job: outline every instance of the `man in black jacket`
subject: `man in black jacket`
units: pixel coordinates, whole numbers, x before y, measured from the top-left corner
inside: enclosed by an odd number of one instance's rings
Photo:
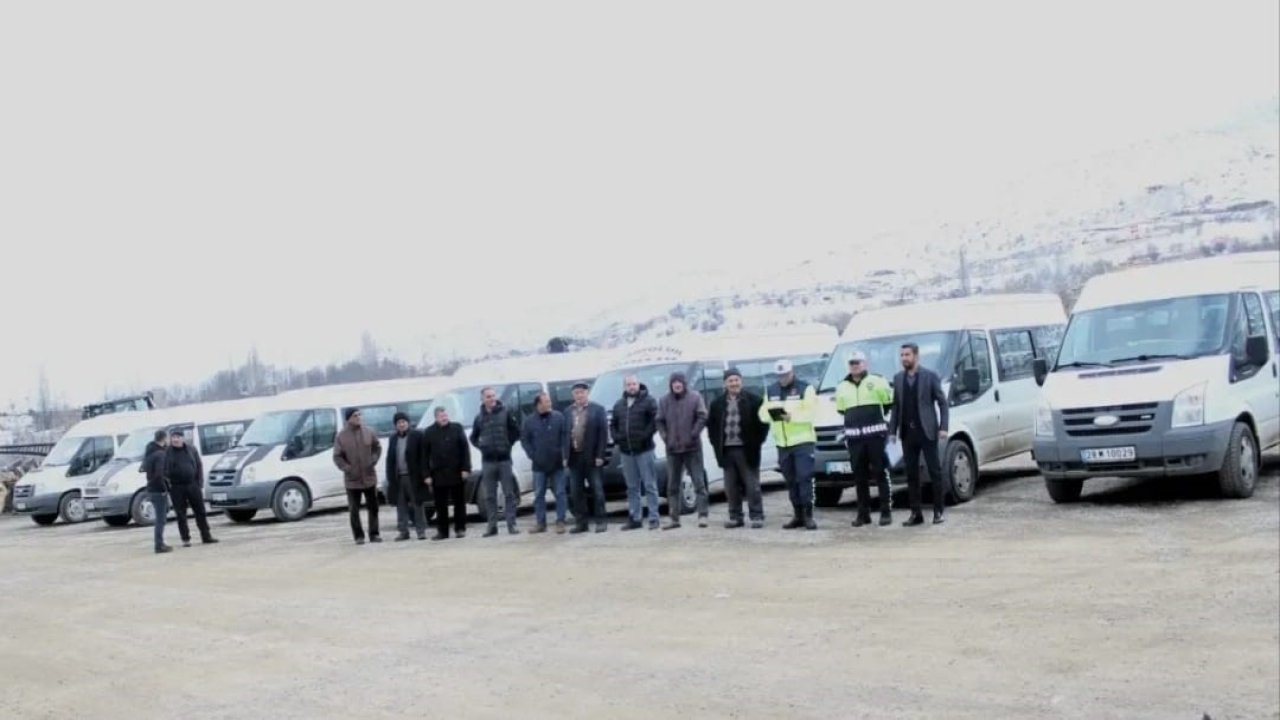
[[[425,473],[427,485],[432,489],[436,513],[437,533],[432,539],[436,541],[448,539],[451,508],[453,511],[453,521],[456,538],[464,538],[466,533],[466,501],[464,487],[472,469],[470,449],[465,431],[459,423],[451,422],[445,407],[435,407],[434,412],[434,422],[423,434],[420,465]]]
[[[656,473],[654,437],[656,433],[657,402],[634,374],[624,377],[624,394],[617,402],[609,419],[609,428],[619,459],[626,485],[629,521],[622,530],[634,530],[642,527],[642,489],[647,501],[649,528],[655,531],[659,526],[659,508]]]
[[[164,532],[169,506],[169,482],[165,475],[165,463],[168,435],[164,429],[155,430],[153,441],[147,445],[141,470],[146,474],[146,489],[153,508],[154,516],[154,549],[156,553],[167,553],[173,549],[164,542]]]
[[[586,532],[590,522],[594,520],[596,533],[605,532],[607,528],[606,502],[603,484],[603,472],[608,442],[608,428],[607,413],[601,405],[590,401],[588,384],[579,382],[574,385],[572,391],[574,402],[566,411],[570,432],[569,472],[570,476],[570,489],[575,519],[573,534]],[[592,494],[592,509],[588,511],[587,492]]]
[[[388,502],[396,501],[398,533],[395,541],[405,541],[409,539],[409,522],[413,522],[419,540],[425,540],[427,521],[424,509],[424,474],[420,465],[422,433],[416,429],[411,428],[408,415],[398,411],[394,416],[395,432],[390,438],[388,451],[385,461],[385,473],[388,489]]]
[[[170,433],[166,459],[165,475],[169,481],[171,497],[183,546],[190,547],[191,541],[187,518],[187,507],[191,507],[203,544],[213,544],[218,542],[211,534],[207,519],[203,493],[203,469],[201,459],[194,446],[186,444],[183,429],[175,428]]]
[[[482,390],[482,408],[473,422],[470,441],[481,453],[482,460],[481,475],[481,491],[488,524],[484,537],[497,536],[497,486],[501,483],[504,494],[504,512],[508,533],[512,535],[520,534],[516,524],[516,514],[519,502],[519,490],[512,467],[512,447],[519,441],[521,428],[517,413],[505,408],[498,398],[494,388],[488,386]]]
[[[908,481],[911,515],[903,526],[923,525],[922,503],[919,466],[922,455],[932,483],[934,512],[933,524],[944,523],[944,506],[948,479],[941,471],[938,444],[948,436],[949,404],[938,375],[932,371],[919,365],[919,349],[915,343],[905,343],[900,350],[900,359],[903,369],[894,377],[894,398],[888,426],[888,433],[891,443],[900,437],[903,447],[903,459]]]
[[[565,470],[569,455],[569,428],[563,414],[553,409],[550,394],[541,391],[535,398],[535,412],[524,420],[521,439],[522,448],[531,461],[534,489],[535,533],[546,533],[546,491],[550,488],[555,499],[556,523],[556,534],[564,534],[567,509]]]
[[[729,517],[724,527],[730,529],[743,527],[742,500],[745,491],[751,527],[756,530],[764,527],[764,513],[760,479],[761,449],[768,436],[769,426],[758,418],[762,399],[743,389],[742,375],[735,367],[725,373],[725,394],[712,402],[708,412],[707,428],[718,466],[724,470],[724,481]]]

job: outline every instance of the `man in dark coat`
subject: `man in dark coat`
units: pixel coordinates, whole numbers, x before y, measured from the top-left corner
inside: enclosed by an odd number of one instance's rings
[[[758,418],[762,399],[743,389],[742,375],[735,367],[725,373],[725,394],[713,401],[708,410],[707,431],[718,465],[724,472],[724,486],[728,505],[729,521],[725,523],[725,529],[743,528],[742,500],[745,492],[752,529],[764,528],[763,500],[760,482],[761,449],[768,436],[769,426]]]
[[[919,466],[922,455],[933,486],[934,524],[943,524],[948,479],[941,471],[938,444],[948,436],[949,404],[939,376],[931,370],[919,365],[919,349],[915,343],[905,343],[900,350],[900,359],[903,369],[895,376],[893,404],[888,424],[888,433],[891,442],[900,438],[903,446],[903,459],[908,481],[911,515],[903,526],[914,526],[923,524],[921,488]]]
[[[642,527],[642,489],[647,503],[649,528],[654,531],[659,525],[659,507],[657,487],[654,437],[657,431],[657,402],[635,374],[624,377],[624,394],[617,402],[609,419],[609,428],[619,459],[626,485],[629,521],[622,530],[634,530]]]
[[[356,545],[365,545],[365,536],[360,519],[360,507],[362,498],[367,506],[369,529],[369,541],[375,543],[382,542],[379,530],[376,467],[382,452],[381,444],[374,432],[362,424],[362,414],[358,408],[351,408],[345,411],[345,427],[336,435],[333,453],[334,463],[343,473],[349,508],[349,520]]]
[[[569,455],[569,428],[563,414],[553,409],[549,393],[540,392],[535,399],[535,412],[524,420],[521,438],[522,448],[531,461],[534,489],[535,533],[546,533],[546,493],[549,485],[555,499],[556,521],[557,534],[564,534],[567,509],[565,470]]]
[[[464,485],[472,470],[470,449],[465,431],[459,423],[451,422],[445,407],[435,407],[434,412],[434,422],[423,434],[421,458],[420,464],[426,475],[427,484],[433,492],[437,526],[437,533],[432,539],[437,541],[448,539],[451,507],[453,512],[453,523],[456,537],[463,538],[466,533],[466,503]]]
[[[606,503],[603,484],[603,467],[605,463],[608,443],[608,426],[607,413],[601,405],[590,401],[589,385],[580,382],[575,384],[572,390],[574,402],[566,412],[569,421],[570,433],[569,472],[571,493],[575,519],[574,534],[586,532],[590,522],[594,520],[596,533],[605,532],[607,528]],[[590,511],[588,511],[587,492],[592,494]]]
[[[187,508],[191,507],[203,544],[213,544],[219,542],[212,536],[208,523],[202,490],[203,484],[203,471],[202,460],[194,447],[186,443],[183,429],[175,428],[170,432],[169,443],[165,459],[165,473],[170,485],[169,493],[172,501],[183,546],[190,547],[191,539],[187,519]]]
[[[682,500],[681,486],[684,471],[688,471],[695,490],[699,527],[706,527],[708,523],[708,499],[706,478],[702,463],[703,459],[701,436],[706,424],[707,411],[704,399],[699,392],[688,387],[686,375],[678,372],[670,376],[668,394],[660,399],[657,420],[657,429],[665,444],[668,474],[667,481],[667,492],[669,523],[664,530],[681,528]]]
[[[170,553],[173,549],[164,542],[164,532],[169,506],[169,482],[165,474],[166,468],[166,451],[168,436],[164,429],[155,430],[153,442],[147,444],[141,470],[146,476],[146,490],[154,511],[154,549],[156,553]]]
[[[482,406],[472,425],[470,441],[480,451],[482,460],[481,491],[488,524],[484,537],[497,536],[497,487],[501,484],[504,494],[504,514],[509,535],[519,534],[516,524],[516,514],[519,503],[519,490],[512,466],[512,448],[519,441],[521,428],[517,413],[506,408],[498,398],[495,388],[487,387],[482,390]]]
[[[398,411],[394,417],[396,432],[390,436],[385,464],[389,502],[396,501],[398,534],[395,541],[409,540],[409,522],[413,522],[419,540],[425,540],[427,521],[424,508],[425,496],[424,474],[420,463],[422,454],[422,432],[411,427],[408,415]]]

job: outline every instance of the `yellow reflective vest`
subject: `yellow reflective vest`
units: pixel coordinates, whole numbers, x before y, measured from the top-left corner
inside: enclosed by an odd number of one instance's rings
[[[760,420],[770,424],[773,438],[778,448],[787,448],[816,443],[816,434],[814,428],[817,405],[817,393],[813,386],[797,378],[786,389],[775,383],[769,386],[759,413]],[[769,412],[772,407],[783,410],[791,416],[788,421],[774,420]]]

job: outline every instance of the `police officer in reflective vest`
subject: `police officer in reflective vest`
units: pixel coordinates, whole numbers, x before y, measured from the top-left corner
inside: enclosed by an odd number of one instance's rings
[[[788,488],[795,515],[791,521],[784,525],[784,529],[799,529],[816,530],[817,526],[813,516],[813,480],[816,437],[814,422],[816,414],[816,391],[814,387],[796,377],[792,362],[782,358],[773,366],[779,380],[770,385],[759,412],[760,421],[771,424],[771,432],[777,446],[779,464]]]
[[[838,386],[836,392],[836,409],[844,416],[844,434],[857,489],[857,514],[852,527],[860,527],[870,523],[869,483],[872,477],[878,482],[880,509],[880,526],[892,524],[890,483],[883,462],[887,432],[886,414],[891,408],[893,401],[893,389],[884,377],[868,372],[866,355],[855,350],[848,359],[849,373]]]

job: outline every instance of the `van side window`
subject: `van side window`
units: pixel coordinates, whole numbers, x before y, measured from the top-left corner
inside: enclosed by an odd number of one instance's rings
[[[1250,292],[1243,295],[1245,313],[1247,320],[1247,330],[1250,337],[1266,336],[1265,313],[1262,304],[1255,293]]]
[[[536,401],[537,397],[543,390],[542,384],[534,383],[521,383],[518,387],[518,409],[522,418],[536,413]]]
[[[724,395],[724,367],[718,364],[704,365],[702,369],[702,382],[700,386],[696,386],[703,396],[705,402],[708,406],[715,400]]]
[[[93,458],[95,468],[100,467],[110,461],[114,455],[115,449],[114,439],[108,435],[103,437],[97,437],[93,439]]]
[[[411,427],[416,425],[431,409],[432,402],[428,400],[409,402],[403,406],[403,410],[410,418]]]
[[[1030,330],[1005,330],[994,333],[998,356],[999,378],[1003,381],[1008,381],[1031,377],[1033,373],[1034,349]]]
[[[378,435],[390,435],[394,430],[394,416],[398,410],[398,404],[388,404],[365,406],[360,406],[362,424]]]
[[[234,445],[247,427],[249,420],[241,420],[222,423],[201,425],[198,430],[200,452],[204,455],[214,455],[221,454]]]
[[[1280,291],[1272,291],[1264,294],[1271,319],[1273,332],[1280,337]]]
[[[316,452],[323,452],[333,448],[338,428],[335,412],[331,409],[320,409],[312,411],[313,435]]]
[[[977,333],[969,332],[968,339],[973,351],[974,362],[979,372],[980,379],[979,396],[986,392],[993,385],[990,351],[985,333]]]
[[[1032,328],[1035,357],[1045,359],[1051,364],[1056,360],[1065,330],[1065,325],[1049,325]]]
[[[1242,293],[1241,298],[1241,306],[1232,329],[1230,349],[1234,380],[1242,380],[1253,376],[1261,368],[1248,363],[1246,351],[1246,340],[1250,337],[1256,337],[1260,328],[1265,334],[1265,321],[1262,314],[1261,305],[1254,293]]]

